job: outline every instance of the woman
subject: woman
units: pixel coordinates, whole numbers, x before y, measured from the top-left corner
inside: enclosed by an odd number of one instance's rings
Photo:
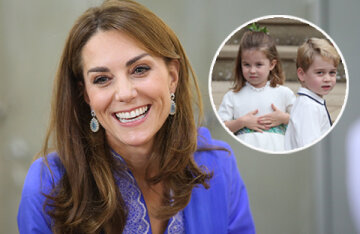
[[[134,1],[105,1],[100,7],[88,9],[77,21],[71,30],[64,49],[56,78],[50,126],[47,135],[41,157],[32,164],[25,181],[18,216],[19,233],[163,233],[254,233],[254,228],[245,188],[237,169],[231,150],[226,144],[211,139],[209,132],[205,128],[196,129],[192,107],[192,87],[195,91],[199,110],[201,115],[201,101],[195,76],[181,45],[176,36],[161,20],[148,10]],[[55,152],[50,153],[49,141],[51,137],[54,141]]]

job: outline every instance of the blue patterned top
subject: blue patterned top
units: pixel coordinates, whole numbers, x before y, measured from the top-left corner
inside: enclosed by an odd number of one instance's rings
[[[209,131],[205,128],[199,128],[198,144],[198,148],[218,147],[228,149],[226,150],[215,150],[197,151],[194,155],[194,161],[202,168],[215,174],[209,182],[210,188],[206,189],[202,186],[197,186],[193,188],[189,203],[184,209],[169,220],[165,233],[184,233],[191,234],[204,233],[255,234],[255,227],[251,213],[246,189],[237,167],[236,160],[232,151],[228,144],[212,139]],[[56,152],[47,155],[49,165],[53,173],[53,177],[44,162],[44,158],[40,158],[31,165],[25,180],[17,218],[19,234],[38,233],[52,233],[51,228],[52,221],[50,216],[44,211],[43,207],[45,200],[44,194],[48,194],[51,190],[60,180],[64,172],[64,168]],[[133,176],[129,170],[122,178],[117,178],[117,183],[127,206],[130,208],[124,233],[151,233],[149,218],[145,202]]]
[[[135,179],[130,171],[126,171],[125,176],[117,179],[116,181],[125,203],[128,208],[128,213],[126,225],[123,233],[152,233],[151,230],[150,221],[144,198],[137,184]],[[179,211],[175,216],[170,218],[167,228],[165,233],[180,234],[185,233],[184,226],[183,212]],[[117,152],[112,151],[113,155],[124,163],[126,163],[121,156],[116,153]]]

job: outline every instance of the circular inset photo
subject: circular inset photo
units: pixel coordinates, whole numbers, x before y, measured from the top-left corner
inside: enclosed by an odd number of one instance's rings
[[[209,91],[212,105],[218,119],[226,131],[241,143],[251,148],[265,153],[282,154],[295,152],[309,147],[320,141],[332,130],[339,120],[345,107],[348,94],[348,74],[344,58],[336,44],[322,29],[312,23],[300,18],[286,15],[271,15],[252,20],[242,25],[231,33],[223,42],[218,49],[211,66],[209,78]]]

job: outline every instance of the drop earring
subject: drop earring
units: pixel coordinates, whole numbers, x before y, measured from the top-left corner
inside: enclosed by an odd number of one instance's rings
[[[174,100],[175,98],[175,94],[173,93],[171,93],[171,101],[170,112],[169,114],[171,115],[175,115],[176,111],[176,104]]]
[[[91,114],[92,118],[90,122],[90,128],[92,132],[96,133],[99,129],[99,123],[97,119],[96,118],[95,112],[92,110],[91,109]]]

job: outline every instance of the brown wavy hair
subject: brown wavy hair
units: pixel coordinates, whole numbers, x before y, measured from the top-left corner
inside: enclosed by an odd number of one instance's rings
[[[176,99],[177,111],[175,115],[168,118],[155,136],[155,143],[147,169],[159,164],[158,174],[150,177],[148,172],[147,183],[151,185],[162,182],[166,191],[163,197],[163,206],[158,209],[157,216],[161,218],[169,218],[185,207],[190,200],[192,190],[194,186],[201,185],[208,189],[208,180],[212,177],[212,173],[198,167],[193,158],[193,154],[197,149],[197,132],[192,103],[196,106],[199,114],[198,124],[201,120],[202,108],[200,93],[194,72],[184,51],[176,35],[164,22],[142,5],[131,1],[110,0],[104,2],[101,6],[88,9],[75,23],[68,36],[55,79],[50,121],[42,152],[42,156],[48,154],[52,143],[64,167],[64,175],[50,194],[46,194],[47,199],[44,207],[52,219],[52,229],[54,233],[104,233],[122,232],[126,223],[127,211],[124,201],[115,183],[115,177],[123,175],[125,168],[113,157],[105,135],[105,130],[101,127],[98,133],[92,133],[89,128],[90,114],[90,108],[84,99],[84,89],[81,52],[88,40],[98,31],[117,30],[124,32],[140,43],[151,54],[162,57],[166,61],[177,59],[180,65],[179,74],[179,79],[176,91]]]
[[[244,50],[253,49],[261,50],[270,61],[276,60],[276,64],[274,68],[270,71],[268,79],[271,87],[275,87],[284,83],[285,79],[279,55],[277,51],[275,40],[268,34],[263,32],[246,31],[242,37],[239,48],[235,64],[234,81],[232,89],[234,92],[238,92],[246,85],[246,80],[243,75],[242,68],[242,62],[241,55]]]

